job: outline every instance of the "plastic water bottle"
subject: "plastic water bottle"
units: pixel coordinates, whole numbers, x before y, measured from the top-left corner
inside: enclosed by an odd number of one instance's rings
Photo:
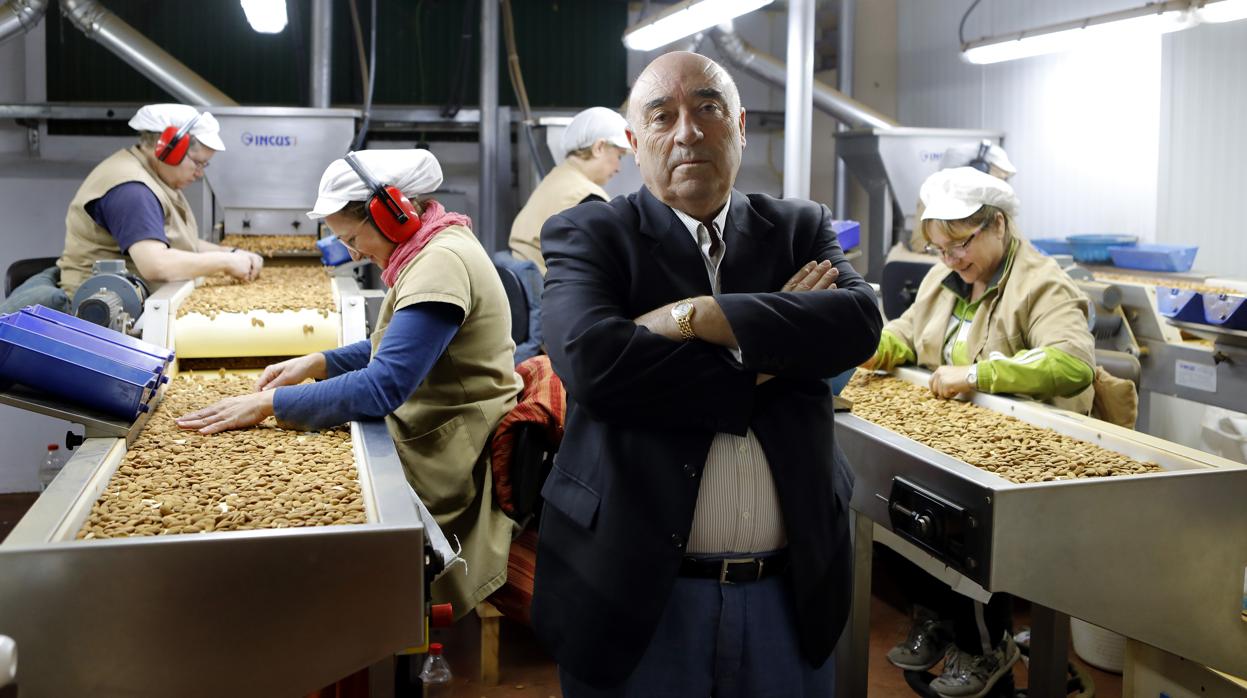
[[[66,457],[57,444],[47,444],[47,454],[43,464],[39,469],[40,491],[45,491],[49,485],[66,463]]]
[[[450,698],[452,694],[452,674],[448,663],[443,655],[443,645],[439,643],[430,643],[420,676],[424,698]]]

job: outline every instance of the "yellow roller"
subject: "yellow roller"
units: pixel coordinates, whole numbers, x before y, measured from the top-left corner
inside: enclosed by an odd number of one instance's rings
[[[190,313],[174,321],[174,349],[180,358],[207,358],[249,356],[291,356],[332,349],[341,345],[339,313],[308,310],[272,312],[257,310],[246,313],[220,313],[211,318],[199,313]]]

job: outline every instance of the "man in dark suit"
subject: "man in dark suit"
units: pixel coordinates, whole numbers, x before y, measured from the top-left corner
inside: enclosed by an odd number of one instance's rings
[[[657,58],[639,77],[630,96],[629,137],[646,185],[634,195],[580,205],[548,220],[541,241],[548,265],[542,315],[553,365],[576,405],[554,467],[545,484],[533,613],[535,631],[559,663],[566,696],[832,696],[832,662],[827,661],[846,618],[849,603],[850,549],[847,520],[852,475],[833,441],[832,397],[825,381],[873,355],[882,323],[870,288],[845,260],[824,205],[733,191],[744,145],[745,114],[732,79],[718,64],[698,54],[675,52]]]

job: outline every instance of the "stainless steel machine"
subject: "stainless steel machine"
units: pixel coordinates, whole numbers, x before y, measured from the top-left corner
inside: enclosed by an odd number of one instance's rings
[[[840,657],[843,695],[865,696],[870,605],[869,600],[872,541],[882,542],[965,594],[983,600],[992,592],[1006,592],[1031,601],[1033,624],[1029,695],[1035,698],[1065,697],[1066,617],[1076,617],[1235,676],[1247,676],[1247,624],[1241,615],[1247,562],[1247,466],[1076,414],[999,396],[975,394],[973,403],[1134,458],[1159,463],[1162,472],[1127,476],[1016,484],[849,413],[836,414],[837,438],[858,475],[853,497],[855,600]],[[901,368],[899,377],[925,386],[928,372]]]
[[[988,140],[995,144],[1003,144],[1003,133],[995,131],[896,127],[855,129],[836,133],[836,155],[844,160],[846,167],[866,190],[869,197],[868,226],[863,244],[864,258],[854,261],[854,267],[872,282],[881,282],[884,259],[895,243],[907,241],[914,228],[916,207],[922,182],[931,174],[940,169],[945,150],[951,146]]]
[[[87,424],[87,439],[0,547],[0,634],[14,640],[17,648],[17,684],[23,697],[85,695],[172,696],[264,696],[304,694],[426,641],[427,584],[454,556],[435,523],[410,489],[389,434],[381,422],[351,423],[353,449],[368,522],[362,524],[76,541],[75,536],[133,440],[144,427],[146,415],[130,425],[71,414],[61,405],[59,416]],[[193,291],[192,281],[162,286],[146,301],[144,339],[167,347],[177,343],[177,308]],[[365,338],[367,296],[350,277],[332,279],[343,343]],[[393,676],[377,676],[373,681],[382,684]]]

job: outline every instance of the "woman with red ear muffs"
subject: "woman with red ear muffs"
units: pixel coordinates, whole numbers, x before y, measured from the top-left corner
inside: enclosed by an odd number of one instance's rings
[[[321,178],[318,200],[308,217],[325,222],[358,260],[367,259],[378,265],[388,289],[371,339],[337,349],[311,354],[268,366],[258,380],[255,393],[227,399],[181,417],[177,424],[206,434],[252,426],[272,415],[287,426],[310,428],[336,425],[354,420],[384,418],[412,487],[448,537],[458,537],[467,569],[453,568],[432,584],[433,603],[451,602],[458,619],[503,584],[514,523],[501,511],[494,497],[487,442],[500,420],[514,406],[522,384],[514,369],[509,306],[501,281],[489,257],[471,231],[468,216],[446,211],[434,198],[420,198],[441,186],[442,169],[428,150],[366,150],[332,162]]]
[[[263,267],[262,257],[252,253],[224,247],[199,238],[199,227],[183,189],[203,177],[212,157],[225,149],[215,117],[190,106],[178,104],[158,104],[141,107],[128,124],[139,133],[138,144],[115,152],[92,170],[75,195],[67,212],[65,246],[58,263],[60,288],[70,296],[90,274],[94,262],[103,259],[124,259],[130,271],[151,284],[225,273],[241,281],[255,280]]]

